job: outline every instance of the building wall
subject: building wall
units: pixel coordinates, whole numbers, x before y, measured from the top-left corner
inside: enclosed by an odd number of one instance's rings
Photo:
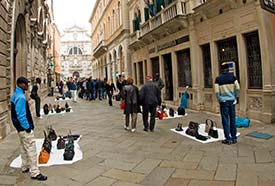
[[[2,0],[0,3],[0,66],[0,132],[0,140],[6,136],[10,131],[15,129],[11,125],[9,108],[10,102],[10,98],[16,86],[16,79],[20,76],[25,76],[30,79],[33,77],[42,77],[42,89],[45,93],[47,87],[46,82],[47,71],[46,64],[46,48],[48,44],[47,37],[47,30],[46,32],[47,24],[46,18],[47,10],[47,3],[44,3],[37,0],[32,2],[33,3],[17,0]],[[33,101],[30,102],[32,106]]]
[[[105,78],[110,79],[116,82],[116,79],[119,74],[123,74],[127,76],[132,74],[131,73],[130,54],[128,49],[129,41],[129,26],[128,1],[124,0],[107,1],[104,5],[104,1],[98,0],[95,6],[91,16],[90,21],[92,27],[91,32],[92,43],[93,67],[93,74],[95,78]]]
[[[214,112],[219,112],[219,106],[216,100],[213,87],[215,78],[219,73],[219,68],[223,53],[219,51],[219,47],[223,46],[233,39],[236,43],[236,62],[238,62],[239,76],[241,91],[237,106],[238,115],[271,123],[275,121],[274,102],[275,85],[274,68],[274,31],[271,23],[273,18],[271,14],[261,8],[258,2],[248,0],[245,4],[241,1],[234,2],[224,1],[210,0],[205,3],[201,3],[197,1],[189,1],[184,4],[180,1],[174,2],[180,12],[179,5],[185,6],[183,14],[155,27],[157,18],[164,20],[167,15],[165,13],[169,6],[158,13],[147,21],[144,20],[144,5],[143,1],[131,1],[129,14],[131,19],[137,7],[140,9],[142,18],[139,30],[134,32],[131,28],[130,38],[131,59],[133,75],[136,83],[140,86],[144,83],[144,77],[146,73],[152,73],[156,70],[154,66],[154,60],[158,60],[160,77],[165,81],[165,86],[172,88],[162,90],[162,95],[165,101],[172,104],[178,105],[180,100],[180,95],[185,89],[180,80],[179,73],[180,69],[179,65],[182,60],[186,65],[190,60],[190,72],[183,69],[182,73],[187,73],[191,74],[192,86],[189,91],[191,96],[188,102],[188,107],[197,110],[202,110]],[[247,43],[246,45],[247,34],[258,33],[259,39],[261,62],[262,80],[262,88],[249,88]],[[212,87],[205,87],[204,80],[203,54],[201,46],[209,43],[210,51],[211,70],[212,76]],[[186,57],[179,57],[182,51]],[[146,30],[147,24],[150,31]],[[185,59],[188,54],[189,60]],[[172,14],[172,8],[169,13]],[[169,99],[166,98],[168,94]]]

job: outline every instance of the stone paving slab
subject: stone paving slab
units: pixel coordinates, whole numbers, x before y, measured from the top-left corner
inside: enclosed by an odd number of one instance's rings
[[[148,176],[147,175],[144,179],[141,183],[141,184],[148,185],[157,186],[161,186],[165,184],[170,176],[175,170],[176,169],[172,168],[156,167]]]
[[[188,186],[188,185],[190,181],[191,180],[179,178],[172,178],[170,177],[167,181],[165,185],[166,186]]]
[[[161,160],[150,159],[146,159],[143,161],[135,167],[132,171],[135,172],[143,174],[148,174],[155,168],[160,164]]]
[[[180,169],[176,169],[175,173],[171,176],[177,178],[181,178],[190,179],[213,180],[215,171],[198,170],[190,170]]]
[[[232,181],[236,180],[236,173],[237,165],[235,164],[219,164],[217,170],[216,174],[214,178],[215,180]]]
[[[112,168],[124,170],[129,171],[133,169],[136,165],[137,164],[129,163],[117,160],[110,160],[108,159],[100,163],[99,164],[99,165]]]
[[[146,177],[142,174],[136,173],[125,171],[120,170],[116,169],[112,169],[108,171],[103,174],[103,176],[108,177],[119,180],[133,183],[139,183]]]
[[[111,186],[142,186],[144,185],[131,183],[127,182],[119,181],[115,183]]]
[[[218,163],[218,159],[217,157],[205,156],[207,157],[203,157],[199,164],[198,170],[199,169],[206,170],[210,170],[215,171],[217,168]]]
[[[216,181],[212,181],[196,180],[191,180],[188,186],[235,186],[235,183],[233,182]]]
[[[109,186],[116,182],[116,180],[114,179],[104,177],[100,176],[101,177],[98,177],[92,181],[87,184],[86,186]]]
[[[169,161],[165,160],[161,162],[160,167],[166,167],[181,169],[196,169],[198,165],[198,163],[196,162],[191,162],[175,161]]]
[[[256,163],[269,163],[273,162],[273,160],[271,154],[270,155],[269,151],[265,151],[261,150],[263,151],[255,151]]]
[[[15,185],[17,177],[15,176],[10,176],[0,175],[0,182],[1,184],[10,185]]]

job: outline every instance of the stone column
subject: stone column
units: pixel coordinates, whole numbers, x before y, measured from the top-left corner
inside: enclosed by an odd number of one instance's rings
[[[111,62],[112,66],[112,79],[115,84],[116,82],[116,67],[115,69],[116,62],[114,61]]]
[[[124,47],[124,53],[125,51],[124,56],[125,72],[125,77],[127,78],[128,76],[132,76],[132,69],[129,67],[131,67],[131,63],[130,50],[129,51],[128,47]]]
[[[216,77],[219,75],[219,70],[218,53],[217,46],[215,42],[215,41],[212,40],[210,43],[211,59],[212,75],[213,82],[213,86],[212,103],[212,110],[215,112],[219,112],[219,104],[216,98],[214,91],[214,85]]]
[[[263,85],[262,109],[262,121],[263,121],[267,123],[271,123],[275,121],[275,65],[274,61],[275,57],[275,51],[274,32],[271,22],[272,24],[272,14],[268,12],[263,10],[259,5],[256,9],[258,17],[259,25],[259,35],[261,50],[262,63]]]
[[[172,70],[173,74],[172,72],[173,86],[173,101],[177,104],[179,103],[179,99],[178,94],[179,96],[178,87],[178,75],[177,71],[178,73],[177,59],[176,52],[173,51],[171,54],[172,62]]]
[[[200,110],[204,109],[203,108],[203,91],[202,93],[203,87],[203,70],[202,59],[199,45],[198,45],[196,32],[193,23],[194,25],[193,20],[189,20],[190,24],[189,30],[190,44],[190,54],[191,66],[192,82],[192,86],[193,98],[192,102],[195,109]]]
[[[121,60],[122,62],[121,58],[119,58],[117,59],[118,65],[118,74],[121,74],[122,73],[122,69]]]

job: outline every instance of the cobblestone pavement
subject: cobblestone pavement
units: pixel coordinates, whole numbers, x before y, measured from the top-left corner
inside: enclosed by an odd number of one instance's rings
[[[275,138],[264,140],[256,139],[244,135],[255,130],[275,134],[275,126],[253,122],[250,128],[238,130],[241,134],[237,145],[224,145],[219,142],[202,144],[172,132],[168,129],[175,127],[179,121],[186,125],[191,119],[202,123],[207,118],[215,119],[220,124],[220,116],[201,112],[192,112],[188,110],[188,116],[176,119],[157,121],[155,132],[143,132],[141,116],[138,117],[137,131],[133,133],[128,132],[123,129],[124,117],[116,101],[113,107],[108,106],[107,100],[101,101],[87,102],[79,99],[78,103],[71,103],[74,112],[62,115],[48,116],[36,121],[36,137],[43,138],[42,130],[48,125],[52,125],[58,134],[66,134],[69,129],[83,136],[79,143],[84,156],[83,160],[77,162],[71,165],[63,165],[40,168],[42,172],[48,176],[48,181],[40,182],[30,179],[28,174],[22,174],[20,170],[10,168],[9,164],[19,153],[19,144],[16,131],[0,142],[0,185],[56,185],[61,186],[65,185],[110,186],[139,186],[143,185],[162,186],[251,186],[275,186]]]

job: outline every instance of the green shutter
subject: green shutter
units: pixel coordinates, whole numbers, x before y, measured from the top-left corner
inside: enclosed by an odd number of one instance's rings
[[[145,21],[149,20],[149,8],[145,7],[144,9],[144,13]]]

